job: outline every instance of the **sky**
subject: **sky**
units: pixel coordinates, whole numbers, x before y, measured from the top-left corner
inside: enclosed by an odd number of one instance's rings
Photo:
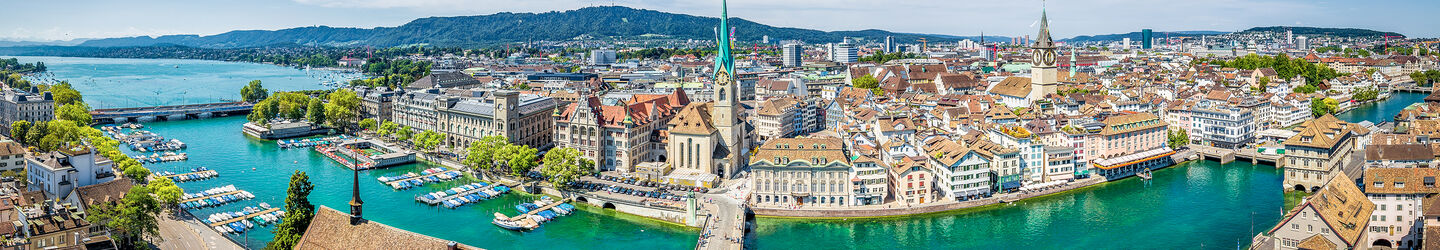
[[[804,28],[830,31],[843,30],[880,29],[899,32],[972,36],[984,32],[988,35],[1011,36],[1034,35],[1042,6],[1048,10],[1053,35],[1059,38],[1087,35],[1125,33],[1147,28],[1159,31],[1189,31],[1193,30],[1234,31],[1260,26],[1300,26],[1362,28],[1397,32],[1413,37],[1440,37],[1439,20],[1432,17],[1440,8],[1440,1],[1432,0],[1057,0],[1044,3],[1037,0],[733,0],[729,2],[731,16],[775,26]],[[0,40],[40,41],[180,34],[212,35],[233,30],[269,30],[309,26],[358,27],[397,26],[422,17],[482,15],[500,12],[539,12],[571,10],[591,6],[615,5],[703,16],[719,16],[720,2],[711,0],[301,0],[2,0],[0,10],[7,10],[0,25]]]

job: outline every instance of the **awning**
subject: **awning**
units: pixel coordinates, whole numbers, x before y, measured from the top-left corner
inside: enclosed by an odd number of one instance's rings
[[[1141,152],[1108,159],[1100,159],[1093,161],[1092,165],[1097,168],[1109,170],[1165,157],[1175,154],[1175,152],[1167,147],[1163,147]]]

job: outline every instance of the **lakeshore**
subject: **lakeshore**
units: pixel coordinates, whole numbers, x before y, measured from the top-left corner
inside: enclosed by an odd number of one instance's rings
[[[360,74],[326,70],[306,70],[269,64],[186,59],[141,59],[13,56],[23,63],[44,62],[48,68],[45,73],[26,77],[37,83],[47,84],[63,80],[70,82],[74,88],[84,94],[85,101],[94,108],[112,108],[212,103],[239,99],[238,90],[252,80],[261,80],[269,90],[280,91],[330,89],[324,82],[346,81],[360,76]]]

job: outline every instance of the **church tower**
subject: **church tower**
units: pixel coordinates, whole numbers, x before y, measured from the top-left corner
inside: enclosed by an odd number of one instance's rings
[[[715,60],[714,84],[713,85],[715,98],[714,109],[711,115],[712,122],[720,134],[724,149],[728,154],[717,169],[724,173],[716,173],[723,178],[732,175],[739,166],[748,162],[745,158],[745,148],[742,142],[746,134],[744,125],[739,119],[739,112],[744,109],[739,106],[739,87],[734,78],[734,61],[731,53],[730,30],[728,23],[728,4],[722,0],[722,14],[720,18],[720,25],[717,31],[717,55]]]
[[[1056,49],[1048,28],[1048,17],[1042,8],[1042,17],[1040,21],[1040,29],[1035,42],[1032,46],[1031,93],[1027,97],[1027,101],[1032,101],[1043,100],[1047,94],[1056,93],[1058,86],[1058,79],[1057,58]]]

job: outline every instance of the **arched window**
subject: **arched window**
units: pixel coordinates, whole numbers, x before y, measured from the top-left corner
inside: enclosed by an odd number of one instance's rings
[[[726,89],[723,88],[719,90],[720,101],[721,100],[728,100],[726,94]]]

